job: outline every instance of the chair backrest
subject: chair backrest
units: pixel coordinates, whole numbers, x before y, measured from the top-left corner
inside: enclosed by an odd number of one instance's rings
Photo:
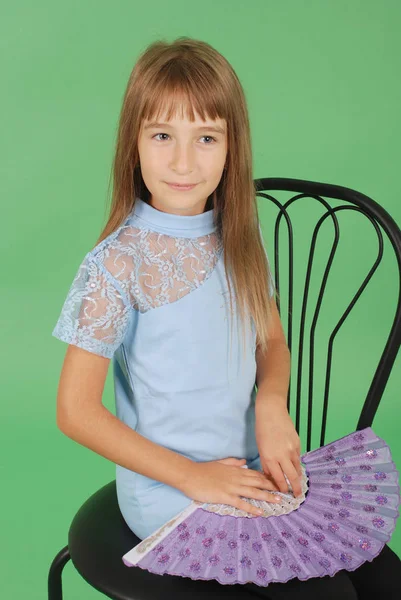
[[[331,266],[336,252],[340,235],[339,222],[336,214],[340,211],[357,211],[366,217],[370,222],[378,240],[378,253],[373,265],[331,333],[327,342],[327,358],[324,376],[324,392],[320,433],[320,446],[325,445],[325,440],[334,340],[345,320],[353,308],[381,262],[383,254],[383,231],[387,236],[394,250],[398,267],[398,296],[395,314],[389,334],[361,410],[356,430],[371,426],[401,343],[401,230],[385,209],[369,197],[350,188],[330,184],[287,178],[263,178],[255,180],[256,196],[272,202],[278,210],[274,226],[274,253],[269,249],[273,246],[268,245],[269,262],[273,272],[276,289],[279,296],[276,301],[286,334],[293,367],[296,360],[297,378],[295,384],[296,409],[295,424],[298,434],[300,433],[302,374],[303,362],[305,358],[304,341],[306,337],[306,317],[310,280],[317,237],[325,220],[329,217],[334,227],[334,239],[322,279],[319,285],[317,301],[312,314],[309,336],[308,397],[307,409],[302,407],[307,417],[307,452],[311,449],[316,327]],[[300,315],[298,343],[296,351],[292,347],[293,332],[294,286],[294,246],[293,225],[291,221],[289,208],[297,201],[305,202],[306,198],[315,200],[324,211],[323,215],[317,220],[310,243],[305,282],[302,292],[296,294],[296,302],[302,302]],[[281,306],[280,281],[280,248],[279,229],[282,222],[287,225],[288,239],[288,299],[285,322]],[[271,191],[294,192],[288,200],[282,203],[273,195]],[[291,377],[287,403],[289,411],[291,410],[290,400],[292,381]],[[340,205],[332,206],[327,199],[340,201]]]

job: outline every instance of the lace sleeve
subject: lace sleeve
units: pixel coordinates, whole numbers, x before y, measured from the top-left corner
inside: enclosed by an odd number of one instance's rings
[[[68,293],[52,335],[61,340],[107,358],[111,358],[125,336],[133,309],[120,288],[119,284],[103,265],[97,261],[95,257],[88,253],[79,267]]]
[[[270,297],[272,297],[275,289],[272,276],[270,269],[270,263],[269,259],[264,242],[263,234],[262,231],[260,223],[259,224],[259,230],[261,238],[261,239],[265,252],[269,268],[269,293]]]

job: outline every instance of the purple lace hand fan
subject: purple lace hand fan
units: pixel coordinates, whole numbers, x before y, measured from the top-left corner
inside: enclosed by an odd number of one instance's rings
[[[297,576],[300,580],[331,575],[342,569],[353,571],[366,561],[372,561],[391,537],[399,512],[400,497],[398,472],[391,458],[390,448],[368,427],[301,456],[302,477],[301,481],[302,497],[296,498],[291,494],[277,493],[283,500],[281,505],[247,498],[243,499],[264,509],[264,516],[257,516],[224,504],[212,504],[195,501],[151,535],[146,538],[122,557],[124,564],[138,567],[160,575],[165,573],[203,580],[215,579],[223,584],[231,584],[252,582],[260,586],[266,586],[272,582],[285,582]]]

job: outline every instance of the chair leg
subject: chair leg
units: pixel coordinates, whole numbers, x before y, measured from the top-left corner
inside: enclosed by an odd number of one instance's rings
[[[48,600],[62,600],[62,572],[65,565],[70,559],[70,554],[67,546],[65,546],[55,557],[50,567],[48,577]]]

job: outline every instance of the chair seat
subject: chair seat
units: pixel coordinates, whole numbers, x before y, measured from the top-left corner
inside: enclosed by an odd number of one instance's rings
[[[129,528],[123,518],[118,505],[115,479],[93,494],[82,506],[76,514],[70,526],[68,537],[68,547],[73,564],[82,577],[92,586],[109,597],[118,600],[174,600],[191,598],[191,600],[218,600],[226,598],[232,600],[254,600],[255,596],[240,584],[224,585],[214,580],[204,581],[166,574],[162,575],[153,574],[139,567],[127,567],[122,560],[122,556],[141,541]]]

